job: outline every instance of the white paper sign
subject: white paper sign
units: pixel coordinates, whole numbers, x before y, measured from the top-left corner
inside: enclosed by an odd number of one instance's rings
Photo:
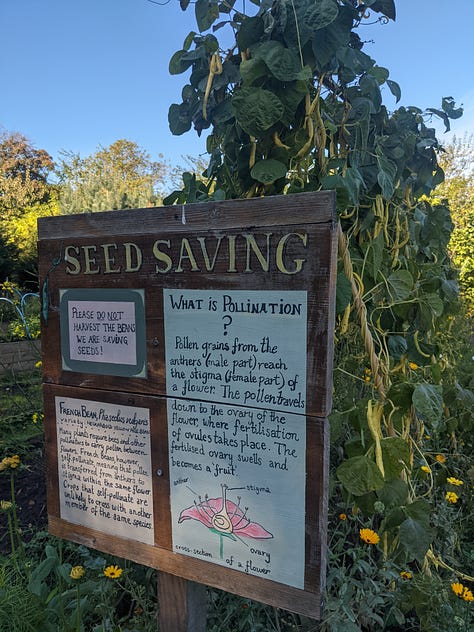
[[[68,300],[68,307],[70,360],[107,363],[126,365],[135,365],[137,361],[136,332],[135,303],[130,301],[106,301]]]
[[[304,588],[305,542],[305,463],[306,443],[305,418],[291,413],[169,398],[167,403],[173,548],[175,552],[206,560],[248,574],[269,579],[299,588]]]
[[[239,405],[288,411],[304,414],[306,406],[307,291],[184,290],[164,289],[164,306],[167,394],[171,396],[201,399]]]
[[[152,481],[150,438],[150,418],[149,409],[64,397],[55,397],[58,452],[58,467],[60,510],[62,519],[107,533],[150,544],[154,544]]]

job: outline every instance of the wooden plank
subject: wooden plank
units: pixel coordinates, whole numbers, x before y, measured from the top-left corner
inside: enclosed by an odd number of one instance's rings
[[[164,572],[159,572],[158,579],[159,628],[160,632],[205,632],[206,626],[206,604],[207,600],[206,589],[204,585],[186,580]]]
[[[325,559],[325,537],[327,473],[328,460],[327,455],[328,421],[307,417],[306,440],[306,503],[305,548],[306,570],[303,590],[185,555],[173,551],[171,529],[169,459],[167,433],[166,398],[45,384],[44,390],[47,468],[49,528],[53,534],[90,547],[154,567],[161,571],[179,576],[189,580],[228,590],[249,598],[311,616],[317,617],[319,612],[319,596],[324,585]],[[107,533],[82,524],[75,524],[61,517],[58,472],[58,448],[56,428],[56,401],[68,402],[74,397],[84,402],[96,401],[102,404],[111,403],[121,408],[127,405],[150,409],[151,428],[152,475],[155,535],[153,546],[128,538],[112,535],[109,528]],[[73,480],[81,489],[82,465],[78,458]],[[100,468],[100,458],[96,466]]]
[[[157,259],[143,255],[142,265],[136,272],[116,274],[68,274],[68,262],[63,262],[50,271],[50,264],[62,247],[57,240],[44,240],[39,243],[42,281],[47,277],[49,302],[48,320],[43,327],[44,382],[125,390],[146,393],[166,393],[163,304],[163,288],[181,290],[199,289],[203,287],[203,275],[191,269],[179,273],[156,275]],[[143,288],[145,298],[147,379],[102,374],[95,377],[90,371],[69,371],[63,369],[61,349],[60,289],[89,288]],[[228,260],[218,260],[212,273],[204,275],[206,290],[243,290],[254,291],[276,289],[307,292],[308,314],[308,336],[306,412],[311,415],[326,417],[331,409],[332,390],[329,386],[332,374],[332,354],[334,310],[334,291],[337,242],[333,224],[325,223],[305,227],[299,223],[294,229],[296,233],[308,235],[308,259],[300,274],[282,275],[274,266],[265,272],[258,261],[252,259],[253,272],[227,273]],[[140,235],[134,242],[142,253],[152,253],[156,235]],[[181,239],[172,234],[166,239],[172,246],[167,254],[174,262],[178,261],[183,247]],[[131,241],[109,234],[107,238],[125,258],[123,246]],[[81,238],[72,248],[95,248],[98,254],[100,248],[96,240]],[[289,261],[301,257],[300,239],[295,239],[287,253]],[[242,239],[235,247],[236,259],[246,260],[249,255],[245,250],[248,246]],[[126,265],[126,260],[117,256],[114,265],[121,269]],[[265,236],[255,243],[265,252]],[[195,234],[195,239],[205,239],[210,233]],[[281,226],[278,235],[285,235],[289,229]]]
[[[191,233],[197,231],[205,231],[260,226],[275,226],[277,216],[285,212],[285,223],[289,225],[335,222],[333,210],[335,197],[334,191],[323,191],[316,194],[305,193],[288,196],[274,196],[238,201],[239,215],[235,213],[236,201],[213,202],[166,207],[148,208],[109,212],[89,213],[49,218],[38,218],[38,239],[68,239],[77,235],[94,238],[106,235],[141,235],[152,227],[157,235],[168,232]]]
[[[61,520],[53,516],[49,516],[48,525],[51,534],[106,553],[129,559],[141,564],[199,583],[204,582],[208,585],[280,608],[318,619],[321,606],[320,595],[249,575],[208,562],[130,540],[118,538],[111,538],[108,534]]]

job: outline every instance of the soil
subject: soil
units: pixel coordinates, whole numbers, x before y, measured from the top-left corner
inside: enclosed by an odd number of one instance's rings
[[[26,543],[36,531],[47,529],[46,486],[44,452],[41,437],[31,441],[28,452],[31,456],[22,459],[22,466],[15,475],[15,497],[19,527],[22,533],[22,538]],[[5,555],[10,552],[10,540],[7,525],[7,515],[1,511],[0,516],[0,554]],[[0,477],[0,500],[10,500],[11,496],[10,485],[11,485],[9,472],[1,472]]]

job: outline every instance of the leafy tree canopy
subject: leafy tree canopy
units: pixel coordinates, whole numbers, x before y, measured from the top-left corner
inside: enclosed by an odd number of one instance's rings
[[[52,172],[54,164],[51,157],[44,149],[36,149],[23,134],[16,132],[9,132],[0,129],[0,215],[4,218],[9,215],[18,213],[27,206],[46,201],[51,193],[51,186],[48,182],[48,177]]]
[[[153,161],[147,152],[139,147],[135,142],[121,139],[85,158],[71,152],[64,152],[58,171],[60,182],[60,205],[62,213],[76,213],[151,206],[157,204],[161,198],[163,185],[168,171],[168,166],[160,153],[159,161]]]
[[[449,249],[454,263],[459,270],[459,280],[461,292],[468,314],[474,318],[474,140],[472,135],[466,135],[461,138],[455,137],[452,142],[445,146],[443,151],[440,155],[440,163],[445,172],[445,182],[440,185],[436,191],[436,199],[446,198],[449,202],[454,228],[449,245]]]

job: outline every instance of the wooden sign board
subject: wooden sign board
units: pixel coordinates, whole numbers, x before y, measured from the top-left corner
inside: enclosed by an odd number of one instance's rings
[[[328,414],[330,410],[337,234],[333,192],[39,219],[39,249],[43,310],[43,371],[48,473],[48,524],[53,534],[192,580],[317,618],[325,573],[328,454]]]

